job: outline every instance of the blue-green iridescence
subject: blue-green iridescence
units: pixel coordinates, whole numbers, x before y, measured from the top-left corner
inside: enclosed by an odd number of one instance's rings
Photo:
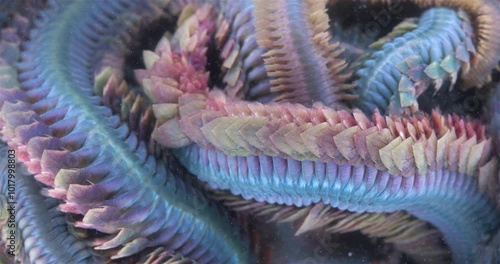
[[[353,104],[367,114],[371,114],[376,108],[382,113],[386,112],[390,104],[397,108],[409,106],[415,102],[415,89],[424,89],[434,83],[438,90],[445,79],[455,79],[461,67],[461,63],[468,63],[470,58],[467,47],[472,43],[463,28],[464,20],[460,18],[456,11],[445,8],[431,8],[422,15],[416,28],[385,43],[380,49],[373,52],[356,73],[359,78],[356,82],[356,87],[353,92],[359,96]]]
[[[24,88],[33,92],[38,90],[47,91],[46,100],[57,98],[56,109],[69,109],[64,118],[77,120],[76,126],[66,137],[85,138],[84,144],[73,154],[96,153],[93,161],[85,167],[108,171],[103,182],[121,182],[116,187],[116,195],[132,196],[124,206],[142,208],[148,212],[142,222],[134,222],[130,228],[124,227],[124,231],[140,233],[138,238],[130,237],[121,237],[122,241],[132,243],[125,255],[134,253],[134,244],[143,243],[142,232],[151,232],[150,228],[155,228],[155,237],[149,246],[155,246],[154,242],[171,237],[172,249],[202,262],[221,263],[244,263],[248,261],[248,253],[238,233],[210,203],[200,205],[200,197],[186,184],[166,170],[164,165],[150,157],[143,161],[142,156],[146,151],[144,145],[138,144],[137,148],[133,147],[133,134],[129,135],[127,127],[119,124],[117,116],[112,116],[109,109],[99,105],[99,98],[92,96],[93,78],[90,68],[95,60],[95,49],[104,32],[109,32],[107,26],[111,24],[125,12],[146,14],[152,3],[147,2],[122,0],[118,1],[81,0],[77,1],[64,1],[59,8],[56,2],[39,24],[39,27],[32,31],[32,40],[27,44],[20,67],[25,70],[20,76]],[[40,83],[40,87],[30,88],[36,82]],[[111,198],[104,205],[118,201]],[[106,226],[113,226],[113,223],[97,223]]]
[[[216,189],[230,190],[234,194],[241,195],[246,199],[290,205],[303,206],[321,202],[343,210],[358,212],[391,212],[404,210],[421,219],[430,222],[442,231],[446,240],[452,251],[455,263],[468,263],[474,258],[483,235],[497,227],[499,223],[499,214],[486,196],[478,191],[476,179],[443,169],[430,172],[426,176],[408,177],[392,176],[385,172],[366,166],[353,166],[319,162],[288,160],[277,157],[261,156],[238,157],[200,148],[195,145],[175,150],[174,154],[189,171]]]

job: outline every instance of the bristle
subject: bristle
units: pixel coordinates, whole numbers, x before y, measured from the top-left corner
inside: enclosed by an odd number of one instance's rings
[[[155,135],[169,135],[174,127],[177,135],[185,135],[182,141],[170,139],[172,143],[192,141],[210,149],[217,149],[229,155],[269,155],[302,160],[318,160],[326,162],[373,165],[382,170],[387,170],[393,175],[402,175],[409,176],[423,174],[435,167],[466,173],[471,176],[478,174],[478,168],[491,159],[492,152],[479,153],[469,159],[470,149],[484,145],[488,139],[480,125],[473,121],[454,121],[456,117],[439,115],[436,111],[431,116],[417,115],[409,119],[388,117],[383,121],[371,122],[367,119],[356,120],[356,115],[343,111],[333,111],[327,108],[321,112],[298,105],[270,105],[266,108],[260,108],[258,103],[240,102],[233,102],[214,94],[210,93],[207,100],[213,103],[196,103],[197,108],[188,106],[194,102],[180,97],[179,112],[180,118],[176,117],[168,121],[169,125],[156,128]],[[303,111],[304,115],[297,115],[291,118],[286,115],[272,114],[277,109],[284,109],[276,113]],[[239,130],[229,129],[237,119],[245,118],[245,124]],[[209,106],[214,103],[218,105],[227,105],[223,109],[211,110]],[[231,138],[236,138],[244,143],[236,144]],[[413,147],[417,141],[420,145],[418,150]],[[238,145],[245,146],[241,150],[235,151]],[[466,127],[478,127],[467,131]],[[319,120],[330,120],[323,123]],[[166,138],[165,144],[170,144]],[[192,109],[188,111],[182,109]]]
[[[348,67],[345,61],[338,56],[343,52],[337,45],[330,42],[331,36],[328,30],[328,18],[325,7],[326,1],[287,2],[283,1],[275,1],[271,4],[264,1],[256,1],[254,14],[256,31],[255,35],[258,45],[268,51],[263,56],[267,72],[271,79],[271,91],[277,93],[276,101],[301,103],[310,106],[314,102],[322,102],[332,107],[343,107],[342,101],[351,98],[344,91],[353,87],[345,83],[351,74],[343,71]],[[298,29],[303,31],[297,34]]]

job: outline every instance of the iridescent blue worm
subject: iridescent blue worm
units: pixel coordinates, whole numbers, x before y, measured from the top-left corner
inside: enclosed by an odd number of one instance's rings
[[[7,143],[18,152],[21,160],[29,169],[36,179],[49,187],[45,194],[65,202],[59,206],[63,212],[84,215],[82,221],[77,223],[78,227],[93,229],[113,235],[97,244],[96,250],[118,249],[111,258],[116,259],[133,255],[148,247],[164,247],[168,250],[178,252],[201,263],[246,263],[249,259],[247,248],[236,229],[228,228],[229,220],[210,201],[200,207],[195,201],[205,201],[200,193],[166,169],[166,165],[148,153],[143,142],[106,107],[102,106],[99,97],[92,95],[93,82],[92,69],[98,44],[111,30],[110,25],[120,25],[133,26],[138,17],[158,15],[165,3],[152,1],[83,1],[50,1],[50,9],[43,13],[31,33],[31,40],[25,44],[19,68],[20,88],[3,89],[0,97],[2,134]]]

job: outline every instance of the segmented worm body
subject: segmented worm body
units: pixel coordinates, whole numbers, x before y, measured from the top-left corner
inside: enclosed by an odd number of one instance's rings
[[[467,18],[461,18],[458,13],[450,9],[442,8],[431,8],[422,15],[416,28],[393,39],[381,44],[375,43],[374,45],[382,45],[379,49],[373,52],[356,73],[359,78],[355,92],[358,97],[354,104],[366,113],[371,113],[377,108],[384,114],[389,107],[400,109],[404,107],[418,106],[416,99],[426,89],[433,84],[436,89],[440,88],[446,80],[450,80],[452,86],[456,82],[460,68],[465,72],[469,70],[471,57],[476,53],[472,41],[472,30]]]
[[[140,139],[107,108],[100,105],[100,98],[92,96],[93,78],[90,71],[97,42],[104,37],[115,20],[151,15],[158,11],[158,7],[151,3],[120,1],[107,2],[99,1],[74,1],[61,4],[55,3],[32,32],[31,39],[22,55],[23,60],[20,64],[21,89],[2,89],[2,136],[15,150],[37,180],[49,186],[46,195],[65,201],[60,207],[63,212],[83,215],[81,222],[77,222],[78,227],[94,229],[112,236],[98,242],[96,250],[118,249],[111,258],[123,258],[134,254],[148,247],[163,246],[176,251],[201,263],[239,263],[249,260],[237,230],[222,228],[220,212],[210,201],[200,208],[194,201],[203,201],[203,197],[182,180],[177,178],[166,168],[164,163],[149,155]],[[73,19],[84,10],[88,12],[83,19]]]
[[[493,195],[487,184],[494,181],[497,161],[491,150],[491,140],[482,125],[435,113],[430,116],[418,115],[410,118],[384,117],[377,113],[370,119],[358,112],[337,111],[318,105],[309,108],[296,104],[263,104],[239,101],[228,97],[217,91],[209,91],[203,84],[204,67],[191,67],[184,62],[194,55],[180,53],[166,41],[156,49],[158,54],[145,71],[138,74],[150,99],[154,102],[153,109],[160,122],[152,136],[161,143],[174,149],[173,153],[189,171],[216,189],[225,189],[244,198],[273,203],[301,206],[322,202],[343,209],[359,212],[391,212],[405,210],[435,225],[443,232],[447,242],[452,249],[456,261],[472,261],[477,251],[476,245],[482,244],[482,234],[462,231],[468,226],[475,226],[483,235],[498,227],[498,213],[485,193]],[[462,26],[460,18],[452,10],[436,9],[427,12],[440,23],[430,20],[428,28],[445,21]],[[187,79],[175,71],[168,71],[167,62],[193,72],[193,78]],[[471,221],[458,217],[467,211],[478,217]],[[458,28],[454,31],[464,39],[461,48],[466,48],[467,35]],[[446,59],[431,52],[428,57],[437,61]],[[451,199],[456,199],[451,205],[444,202]],[[439,20],[439,16],[455,18]]]
[[[487,197],[477,191],[478,187],[475,179],[466,175],[443,168],[430,171],[426,174],[408,177],[391,176],[388,171],[383,171],[367,166],[338,165],[332,162],[328,163],[317,161],[286,159],[276,156],[232,156],[219,151],[205,149],[195,145],[179,149],[173,152],[191,172],[217,189],[226,189],[245,198],[273,203],[301,206],[322,202],[338,208],[358,212],[392,212],[398,210],[404,210],[437,226],[443,233],[454,253],[454,259],[465,259],[472,260],[474,253],[469,250],[481,242],[481,236],[477,233],[487,233],[498,225],[498,214]],[[471,226],[476,226],[469,232],[465,232]],[[471,217],[461,217],[469,212]]]
[[[7,160],[15,161],[14,150],[8,151],[8,147],[2,142],[0,149],[1,159],[0,203],[2,207],[12,209],[3,211],[0,216],[0,228],[5,236],[13,235],[12,239],[17,243],[13,247],[9,248],[10,243],[5,245],[9,251],[16,255],[17,260],[26,263],[41,261],[48,263],[77,262],[95,262],[99,260],[92,252],[90,248],[71,234],[64,213],[58,210],[58,200],[42,196],[39,190],[39,183],[30,175],[25,172],[20,164],[11,163]],[[8,177],[10,173],[14,177]],[[8,170],[10,164],[12,169]]]
[[[257,43],[267,51],[263,56],[267,72],[271,79],[271,91],[278,93],[277,101],[297,102],[309,106],[316,102],[322,102],[326,105],[333,107],[342,107],[342,102],[353,97],[344,91],[352,87],[343,82],[351,75],[343,71],[347,66],[346,61],[338,57],[342,52],[337,43],[330,43],[331,36],[328,30],[328,16],[324,11],[327,1],[273,1],[271,4],[265,1],[255,1],[255,12],[254,10]]]
[[[273,98],[269,95],[271,87],[262,57],[266,50],[258,46],[255,35],[254,18],[253,14],[254,10],[254,3],[250,0],[242,0],[240,1],[231,1],[224,4],[223,11],[221,17],[218,21],[219,25],[214,37],[217,46],[221,49],[220,56],[222,63],[221,69],[224,73],[222,80],[224,84],[224,90],[228,95],[239,98],[247,98],[252,100],[269,101]]]
[[[492,70],[500,59],[500,33],[496,30],[494,25],[500,21],[500,10],[498,1],[484,0],[476,0],[472,1],[464,0],[436,0],[432,1],[424,0],[395,1],[391,0],[369,0],[368,3],[373,4],[393,5],[399,3],[405,3],[422,9],[426,9],[434,7],[444,7],[451,8],[457,11],[462,10],[467,14],[471,21],[474,38],[474,46],[477,53],[472,60],[471,69],[463,73],[461,87],[464,88],[470,88],[479,85],[483,85],[492,79],[489,78]],[[367,1],[354,1],[353,4],[362,3]]]
[[[497,261],[500,220],[497,113],[485,124],[467,117],[441,114],[439,110],[420,112],[416,101],[426,88],[449,81],[451,87],[492,89],[490,73],[500,58],[500,33],[493,29],[500,24],[500,2],[491,0],[349,1],[367,8],[399,4],[419,11],[401,13],[419,15],[392,28],[389,34],[375,42],[360,69],[349,68],[342,47],[349,43],[337,43],[332,40],[361,25],[363,17],[344,26],[341,16],[332,27],[329,8],[339,8],[343,1],[254,1],[150,0],[145,1],[49,0],[48,8],[38,14],[38,19],[17,17],[7,25],[17,25],[18,32],[7,27],[0,38],[0,134],[28,172],[19,171],[17,198],[21,207],[18,212],[20,242],[18,257],[1,256],[9,261],[68,263],[118,262],[159,263],[256,263],[253,252],[263,262],[281,259],[273,250],[259,251],[272,243],[260,240],[258,230],[249,238],[241,232],[254,229],[247,214],[267,216],[270,222],[294,222],[297,235],[312,231],[328,234],[356,231],[385,241],[392,252],[405,254],[415,261],[441,262],[450,258],[440,238],[444,240],[455,262]],[[160,24],[164,32],[155,49],[142,51],[143,66],[131,65],[130,49],[150,49],[150,44],[134,48],[140,34]],[[3,173],[0,177],[0,225],[5,223],[6,188]],[[225,211],[218,201],[242,214]],[[364,43],[353,43],[353,47],[368,50]],[[2,237],[0,249],[6,250],[6,237]],[[495,109],[498,91],[489,104]],[[358,80],[349,78],[351,70],[357,73]],[[374,259],[365,254],[354,259]],[[125,75],[134,67],[136,76]],[[23,33],[32,26],[30,35]]]

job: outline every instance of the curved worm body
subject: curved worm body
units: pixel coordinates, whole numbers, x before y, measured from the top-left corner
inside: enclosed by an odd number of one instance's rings
[[[416,28],[383,44],[374,44],[383,46],[379,49],[373,52],[356,73],[359,79],[356,83],[357,87],[354,92],[359,96],[353,104],[358,107],[365,113],[370,114],[376,109],[384,113],[391,107],[397,109],[404,107],[409,107],[417,105],[416,98],[433,83],[438,90],[448,78],[453,86],[456,82],[459,70],[468,71],[470,67],[470,61],[475,52],[472,42],[471,29],[468,21],[460,17],[458,13],[450,9],[444,8],[432,8],[425,12],[420,19]]]
[[[296,104],[261,104],[234,100],[216,91],[209,92],[203,82],[204,68],[186,64],[192,54],[179,52],[166,41],[156,48],[159,54],[146,71],[139,72],[145,91],[155,103],[152,108],[160,122],[152,136],[167,147],[178,148],[172,151],[189,171],[215,188],[229,190],[234,194],[241,194],[245,199],[300,206],[321,202],[343,209],[359,212],[390,212],[404,210],[435,225],[443,232],[457,262],[470,262],[478,251],[476,245],[482,244],[482,236],[498,227],[498,213],[485,193],[493,195],[488,186],[495,176],[497,162],[491,151],[491,139],[485,134],[484,127],[475,122],[466,122],[455,116],[443,116],[437,113],[409,118],[383,117],[376,113],[371,121],[364,115],[358,112],[337,111],[321,106],[309,108]],[[194,77],[186,79],[176,69],[182,69]]]
[[[8,236],[14,234],[16,250],[12,250],[15,260],[25,263],[31,263],[39,261],[46,263],[90,263],[100,260],[89,247],[70,233],[64,213],[58,210],[58,200],[42,196],[40,192],[40,186],[33,177],[25,172],[20,164],[8,162],[8,159],[15,162],[15,152],[8,149],[4,142],[0,142],[0,153],[1,157],[0,164],[0,202],[1,206],[0,215],[0,223],[5,222],[2,229],[2,236]],[[8,221],[12,213],[14,220]],[[9,242],[13,239],[2,239]],[[9,243],[6,248],[11,251],[8,245],[13,245]]]
[[[249,1],[212,1],[223,13],[216,19],[214,6],[195,0],[102,1],[98,0],[53,1],[47,12],[42,13],[24,47],[18,67],[19,75],[9,67],[0,67],[0,133],[34,177],[20,180],[19,199],[27,210],[20,212],[25,254],[19,256],[25,261],[92,263],[103,258],[126,262],[131,261],[182,263],[193,260],[199,263],[251,263],[246,239],[235,229],[229,215],[187,182],[189,175],[165,153],[154,153],[148,144],[155,140],[168,147],[187,169],[212,187],[251,199],[271,207],[280,204],[279,212],[290,212],[291,206],[307,214],[297,233],[316,228],[340,232],[347,229],[372,232],[410,247],[416,240],[436,242],[435,254],[446,258],[435,230],[422,223],[427,221],[441,231],[456,263],[469,263],[475,260],[495,260],[499,238],[486,236],[499,233],[500,213],[491,198],[498,199],[498,156],[486,127],[478,122],[437,113],[384,117],[377,111],[370,117],[358,111],[338,111],[319,104],[303,105],[283,102],[267,104],[241,101],[237,98],[252,98],[264,101],[275,99],[268,90],[282,92],[281,99],[307,104],[311,99],[336,104],[338,99],[351,99],[340,94],[326,95],[313,89],[330,89],[344,66],[335,45],[331,45],[323,1],[276,1],[268,5],[256,0],[255,8]],[[416,39],[440,37],[437,27],[448,30],[450,38],[427,54],[410,49],[391,51],[389,42],[364,65],[373,68],[371,83],[385,82],[390,69],[383,68],[403,53],[422,57],[403,61],[394,67],[399,73],[375,104],[392,100],[403,107],[413,104],[421,81],[439,83],[462,72],[464,86],[481,85],[487,81],[488,72],[500,57],[500,36],[490,25],[499,24],[500,4],[495,0],[413,0],[407,5],[427,9],[419,28],[426,29],[419,38],[411,38],[419,29],[401,36],[411,44],[422,45]],[[120,75],[125,50],[144,17],[156,20],[165,10],[179,18],[176,33],[162,38],[155,51],[143,52],[146,69],[137,71],[136,76],[153,105],[128,91]],[[60,217],[64,212],[76,218],[76,225],[100,236],[84,247],[70,236],[39,235],[28,231],[54,227],[65,231],[66,224],[47,222]],[[218,47],[224,65],[211,76],[207,55],[211,43]],[[328,222],[334,213],[322,210],[323,205],[345,210],[354,217],[341,218],[343,223]],[[223,74],[226,95],[214,88],[209,92],[208,80],[219,73]],[[44,239],[65,240],[64,252],[51,253],[56,247],[43,248]],[[395,222],[372,228],[365,221],[382,221],[383,212]],[[432,250],[420,255],[414,246],[404,253],[423,258],[433,255]],[[389,4],[400,1],[371,0],[362,3]],[[112,70],[96,78],[93,74],[108,66]],[[421,219],[405,222],[409,213]],[[395,226],[401,234],[383,232]],[[294,77],[283,74],[282,69],[293,71]],[[12,64],[19,52],[5,61]],[[5,219],[5,211],[0,211],[0,222]],[[288,61],[283,52],[295,57]],[[295,88],[294,81],[305,76]],[[278,85],[291,85],[278,91]],[[15,77],[2,79],[4,73]],[[319,69],[315,74],[308,65]],[[60,212],[53,211],[58,202]],[[0,194],[2,206],[6,198]]]
[[[358,212],[391,212],[399,210],[405,210],[421,219],[428,221],[438,227],[444,234],[446,240],[453,252],[454,260],[458,263],[466,263],[475,257],[477,245],[481,244],[482,235],[497,227],[499,216],[493,205],[485,195],[478,193],[473,178],[446,170],[431,171],[427,175],[406,178],[399,176],[391,176],[374,168],[363,166],[338,165],[331,163],[292,160],[275,157],[257,156],[243,157],[229,156],[217,151],[210,151],[193,145],[174,152],[181,162],[185,166],[202,180],[208,182],[213,188],[230,190],[234,194],[240,194],[246,199],[254,198],[258,201],[300,206],[321,202],[332,205],[336,208]]]
[[[21,70],[19,77],[22,89],[3,89],[0,102],[2,131],[4,137],[37,179],[51,188],[45,194],[65,201],[60,207],[63,212],[83,215],[83,220],[76,225],[80,227],[93,229],[113,235],[97,244],[96,250],[116,249],[112,258],[123,258],[134,254],[148,247],[165,246],[167,250],[174,250],[201,263],[243,263],[248,261],[248,254],[236,230],[226,229],[218,210],[191,187],[168,171],[164,164],[148,154],[143,143],[105,107],[100,105],[100,98],[92,96],[93,79],[91,68],[95,60],[95,47],[115,20],[144,15],[154,15],[158,7],[150,3],[122,1],[70,1],[59,5],[53,1],[51,8],[34,29],[19,66]],[[80,19],[76,19],[84,10],[86,15]]]
[[[221,8],[222,16],[218,21],[219,25],[215,34],[215,41],[217,46],[221,49],[220,56],[222,61],[223,81],[225,85],[224,89],[227,94],[233,97],[250,99],[255,100],[269,100],[270,85],[268,76],[261,56],[265,53],[265,49],[258,46],[255,35],[254,18],[252,14],[254,11],[254,4],[252,0],[242,0],[238,1],[229,1]]]
[[[276,1],[270,2],[256,0],[254,14],[256,31],[255,35],[257,43],[267,51],[262,55],[268,75],[272,78],[270,82],[272,86],[270,91],[280,93],[275,100],[279,101],[300,103],[309,106],[316,102],[321,102],[333,108],[339,108],[343,107],[342,101],[353,97],[344,91],[353,87],[344,83],[351,74],[342,71],[347,67],[346,61],[338,57],[342,52],[338,43],[331,43],[331,38],[326,11],[326,1]]]
[[[481,86],[490,80],[491,71],[500,59],[500,33],[492,26],[500,22],[500,2],[492,0],[435,0],[431,1],[425,0],[411,0],[405,1],[383,0],[369,0],[369,4],[378,4],[391,5],[403,2],[423,9],[439,7],[453,8],[457,11],[462,10],[467,14],[470,19],[474,36],[474,43],[476,54],[471,60],[471,65],[470,69],[462,74],[462,79],[461,88],[470,88],[476,86]],[[353,4],[367,2],[357,0]]]

